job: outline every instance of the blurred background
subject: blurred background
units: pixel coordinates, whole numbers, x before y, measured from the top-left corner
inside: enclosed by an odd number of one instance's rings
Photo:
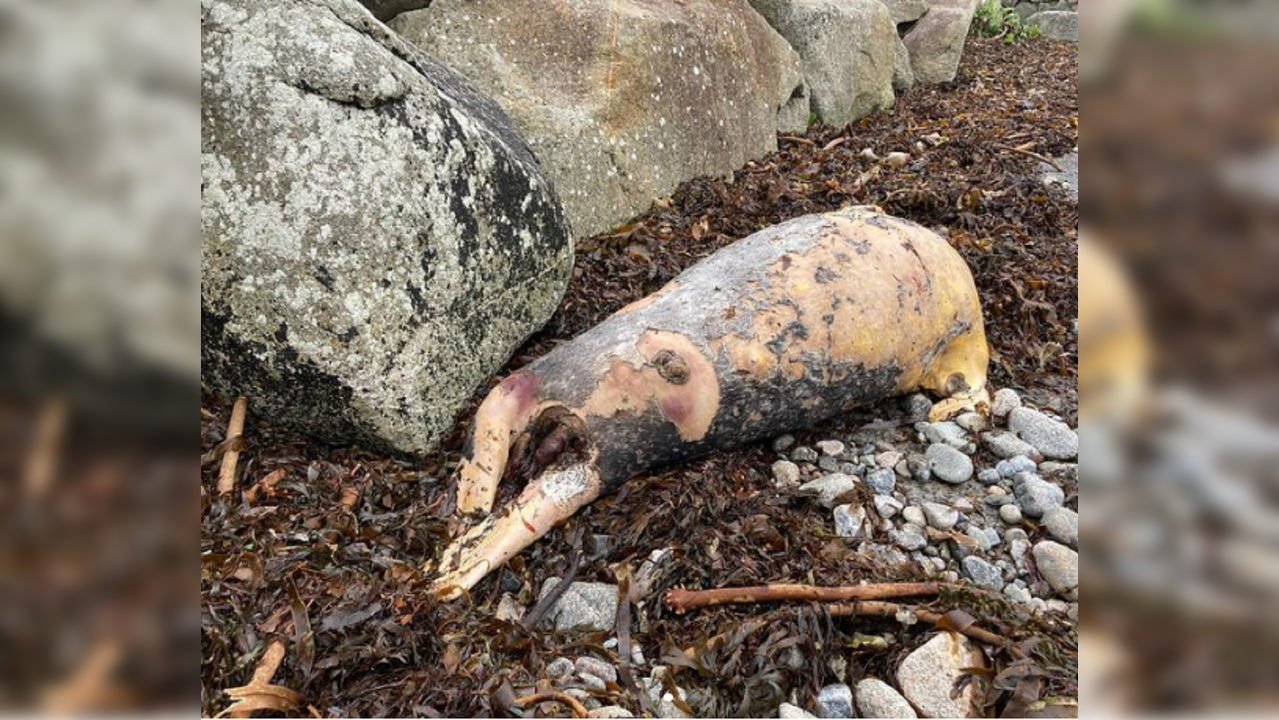
[[[1279,9],[1270,2],[1188,3],[1169,0],[1086,0],[1081,35],[1081,94],[1084,106],[1079,336],[1084,597],[1081,636],[1081,699],[1083,714],[1222,711],[1279,712],[1279,281]],[[197,8],[190,2],[0,2],[0,528],[0,708],[64,712],[130,707],[190,709],[198,699],[198,592],[194,571],[199,467],[192,456],[199,400],[197,171],[199,88]]]
[[[198,6],[189,2],[0,2],[0,711],[86,712],[138,707],[195,709],[198,697],[199,623],[196,572],[199,471],[194,455],[199,397],[198,232],[199,63]]]
[[[1086,169],[1081,183],[1080,300],[1081,532],[1081,707],[1084,715],[1180,712],[1279,714],[1279,367],[1279,72],[1279,6],[1269,2],[1201,3],[1146,0],[1099,0],[1082,13],[1081,46],[1081,143]]]

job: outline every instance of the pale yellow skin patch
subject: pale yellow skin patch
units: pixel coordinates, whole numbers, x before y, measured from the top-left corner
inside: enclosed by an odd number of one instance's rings
[[[1081,233],[1078,244],[1079,260],[1079,413],[1082,420],[1103,419],[1126,422],[1135,414],[1147,392],[1149,370],[1152,354],[1149,336],[1137,295],[1126,273],[1118,261],[1086,234]]]
[[[735,333],[711,340],[711,348],[728,356],[737,371],[760,381],[779,373],[793,379],[802,379],[806,372],[832,373],[840,365],[860,364],[868,369],[893,364],[901,369],[897,390],[903,392],[924,388],[946,396],[948,379],[958,373],[973,393],[985,386],[988,355],[979,300],[966,264],[943,240],[927,230],[913,226],[880,228],[863,220],[836,216],[834,234],[803,253],[788,253],[769,269],[771,283],[753,298],[755,308],[749,334]],[[950,334],[954,336],[939,354],[929,357],[929,351]],[[797,323],[805,329],[806,337],[785,334]],[[849,245],[845,238],[860,240],[864,255]],[[841,272],[856,272],[854,277],[840,277]],[[781,353],[770,350],[781,340]],[[819,379],[832,383],[838,378],[826,376]]]
[[[581,408],[572,410],[584,419],[594,416],[607,418],[623,412],[644,412],[650,405],[656,406],[677,429],[682,440],[689,442],[702,439],[709,429],[719,408],[719,387],[714,366],[688,338],[680,334],[648,329],[640,337],[635,346],[644,362],[637,366],[615,357],[610,369]],[[672,383],[660,373],[654,362],[663,351],[669,352],[682,363],[687,374],[680,383]]]

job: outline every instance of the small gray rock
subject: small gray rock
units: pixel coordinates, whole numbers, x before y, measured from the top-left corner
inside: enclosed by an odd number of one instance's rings
[[[926,502],[921,506],[928,525],[939,530],[949,530],[955,526],[959,519],[959,513],[956,509],[940,503]]]
[[[543,621],[554,626],[557,631],[604,631],[612,628],[615,622],[618,599],[618,587],[612,584],[589,582],[573,582],[547,614]],[[559,583],[559,578],[547,578],[539,594],[539,599],[544,596]]]
[[[1002,388],[993,394],[991,402],[991,412],[994,418],[1003,419],[1014,409],[1021,406],[1021,400],[1017,392],[1010,388]]]
[[[1004,587],[1003,594],[1017,602],[1024,603],[1032,603],[1033,597],[1027,588],[1018,586],[1014,584],[1009,584]]]
[[[953,421],[944,421],[936,423],[921,423],[917,426],[927,442],[945,444],[957,449],[962,449],[970,442],[966,433],[963,428]]]
[[[927,543],[921,526],[910,523],[906,523],[900,529],[894,530],[889,533],[890,539],[899,547],[905,550],[910,551],[918,550],[924,547]]]
[[[924,483],[930,480],[932,476],[932,472],[929,466],[929,462],[925,456],[916,453],[912,453],[905,459],[906,471],[905,476],[912,478],[917,482]]]
[[[845,444],[837,440],[824,440],[816,443],[817,449],[824,455],[832,457],[837,457],[843,454],[845,450]]]
[[[557,679],[569,676],[574,672],[574,663],[567,658],[559,657],[549,663],[546,667],[547,676],[553,679]]]
[[[986,418],[977,412],[970,412],[962,414],[955,418],[955,423],[965,430],[971,433],[976,434],[986,429]]]
[[[902,517],[905,521],[922,527],[927,524],[926,516],[921,508],[914,505],[904,507],[902,513]]]
[[[963,559],[961,565],[963,574],[978,586],[994,590],[1001,590],[1004,586],[1002,573],[998,568],[985,560],[975,555],[971,555]]]
[[[858,551],[862,554],[875,559],[887,565],[896,566],[907,565],[911,559],[901,550],[893,546],[883,544],[866,542],[861,545]]]
[[[1076,600],[1078,596],[1079,575],[1078,570],[1078,554],[1073,550],[1054,541],[1046,540],[1038,543],[1034,546],[1032,553],[1040,574],[1055,592],[1071,600]]]
[[[877,514],[882,518],[888,519],[893,517],[900,513],[903,509],[902,503],[890,496],[886,495],[875,495],[873,501]]]
[[[1001,430],[985,433],[981,436],[983,442],[992,453],[1001,458],[1010,458],[1020,455],[1029,456],[1036,453],[1035,448],[1011,432]]]
[[[902,399],[902,407],[906,415],[906,421],[910,423],[925,421],[933,405],[932,401],[926,396],[920,393],[915,393]]]
[[[880,468],[872,471],[866,475],[864,482],[871,491],[877,495],[891,495],[895,489],[896,481],[896,474],[893,470]]]
[[[839,472],[842,464],[838,458],[829,456],[822,456],[817,460],[817,465],[820,470],[828,473]]]
[[[1042,523],[1052,537],[1060,543],[1073,547],[1078,547],[1079,520],[1077,512],[1065,507],[1059,507],[1046,512],[1041,519]]]
[[[1079,439],[1077,433],[1064,423],[1049,417],[1038,411],[1030,408],[1020,407],[1012,410],[1009,415],[1009,429],[1038,450],[1047,459],[1068,460],[1078,456]]]
[[[980,482],[985,485],[991,485],[996,484],[1000,481],[1001,477],[998,471],[992,468],[986,468],[977,473],[977,477]]]
[[[799,446],[794,449],[790,455],[791,460],[797,463],[807,463],[811,464],[817,462],[818,458],[818,453],[814,450],[806,446]]]
[[[784,434],[773,440],[772,447],[773,451],[777,453],[783,453],[793,446],[795,442],[795,439],[792,435]]]
[[[794,463],[787,460],[778,460],[772,464],[772,472],[776,485],[780,488],[798,487],[800,479],[800,468]]]
[[[833,512],[836,534],[841,537],[856,539],[862,538],[863,528],[866,518],[866,510],[860,505],[843,504],[836,507]]]
[[[816,715],[820,718],[853,718],[853,697],[851,688],[844,684],[833,684],[822,688],[815,703]]]
[[[785,720],[805,720],[817,717],[799,707],[788,703],[782,703],[778,709],[778,718]]]
[[[1012,478],[1022,472],[1035,472],[1037,468],[1036,463],[1028,457],[1023,455],[1019,455],[1014,457],[1000,461],[996,466],[996,470],[1001,477],[1006,478]]]
[[[1020,509],[1017,505],[1009,503],[1000,506],[999,513],[1001,520],[1010,525],[1016,525],[1022,523],[1022,513]]]
[[[917,718],[917,715],[907,700],[890,685],[878,679],[866,678],[857,683],[855,690],[856,703],[860,716],[864,718]]]
[[[1064,502],[1065,496],[1061,488],[1044,480],[1034,473],[1020,473],[1014,477],[1014,492],[1023,515],[1034,518],[1039,518],[1051,510],[1061,506]]]
[[[874,456],[875,463],[878,467],[891,469],[896,467],[899,462],[903,459],[904,455],[898,451],[893,450],[882,452]]]
[[[929,463],[929,467],[932,473],[937,479],[950,484],[961,484],[972,477],[974,469],[971,458],[949,445],[934,442],[927,450],[925,456]]]
[[[617,672],[613,665],[602,660],[593,657],[585,656],[577,659],[575,666],[578,673],[588,673],[602,679],[612,682],[617,682]]]
[[[837,499],[844,494],[854,489],[856,485],[856,478],[842,473],[832,473],[804,484],[799,488],[801,492],[815,496],[820,504],[828,508],[833,508],[837,503]]]
[[[607,691],[607,684],[603,679],[591,673],[583,672],[579,672],[577,675],[578,680],[586,689],[601,692]]]
[[[982,552],[987,552],[992,548],[998,545],[1002,542],[997,531],[987,528],[981,528],[971,524],[967,529],[966,534],[971,538],[977,542],[978,549]]]

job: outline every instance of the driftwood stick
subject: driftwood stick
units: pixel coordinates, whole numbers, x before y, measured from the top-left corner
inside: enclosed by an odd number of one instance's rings
[[[515,706],[524,707],[542,702],[551,701],[559,702],[570,708],[575,718],[588,718],[588,712],[584,705],[571,696],[563,692],[554,690],[543,690],[530,695],[518,698],[514,702]]]
[[[977,641],[991,645],[1009,647],[1014,655],[1021,656],[1020,650],[1011,644],[1008,638],[993,632],[988,631],[971,624],[961,628],[950,627],[942,614],[890,602],[874,601],[867,601],[844,604],[833,604],[826,607],[827,612],[833,616],[864,616],[893,617],[905,610],[911,611],[919,619],[941,628],[959,632]]]
[[[55,397],[47,402],[41,412],[36,427],[26,468],[24,485],[28,495],[36,498],[43,497],[47,492],[57,470],[58,456],[62,443],[68,416],[68,410],[65,401]]]
[[[1059,172],[1064,172],[1059,164],[1052,159],[1039,153],[1018,147],[999,144],[995,144],[996,148],[1019,154],[1039,160],[1049,165]]]
[[[228,425],[227,440],[232,442],[222,460],[217,488],[220,495],[230,494],[234,489],[236,468],[238,461],[239,451],[233,441],[241,436],[243,432],[247,410],[247,397],[239,396],[234,404],[231,417]]]
[[[680,615],[690,609],[726,604],[789,601],[837,602],[859,600],[872,600],[918,596],[934,595],[944,588],[959,588],[963,586],[937,582],[906,582],[851,586],[824,587],[798,584],[779,584],[694,591],[678,588],[670,590],[664,598],[666,605]]]

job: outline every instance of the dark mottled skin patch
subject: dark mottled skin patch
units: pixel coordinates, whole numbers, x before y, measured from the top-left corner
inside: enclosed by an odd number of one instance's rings
[[[814,280],[819,284],[828,284],[840,278],[841,276],[833,271],[823,266],[817,268],[814,274]]]

